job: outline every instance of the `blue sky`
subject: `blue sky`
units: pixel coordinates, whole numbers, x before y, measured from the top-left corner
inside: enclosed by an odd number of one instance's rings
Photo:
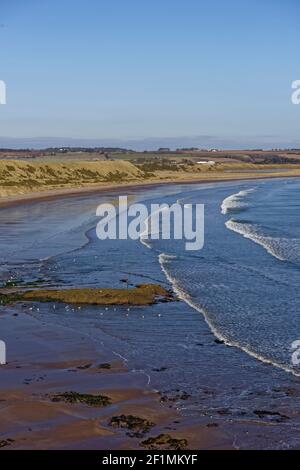
[[[7,86],[7,104],[0,107],[0,136],[10,138],[31,138],[35,141],[42,137],[55,137],[66,143],[85,138],[90,142],[133,142],[137,139],[141,141],[139,145],[149,147],[161,144],[237,147],[278,146],[283,145],[300,146],[300,106],[291,105],[291,82],[300,78],[299,55],[299,20],[300,6],[298,0],[188,0],[184,1],[172,0],[109,0],[1,0],[0,15],[0,36],[1,46],[0,79],[5,81]]]

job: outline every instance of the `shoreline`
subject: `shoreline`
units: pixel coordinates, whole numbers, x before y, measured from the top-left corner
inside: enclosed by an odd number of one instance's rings
[[[214,177],[209,178],[191,179],[165,180],[159,181],[155,180],[130,182],[119,184],[114,184],[91,186],[76,188],[70,188],[56,189],[44,191],[0,197],[0,209],[3,208],[27,204],[32,204],[38,202],[45,202],[59,199],[60,198],[71,198],[81,196],[98,195],[102,195],[111,191],[114,192],[122,189],[135,190],[151,189],[163,186],[178,185],[186,184],[190,185],[231,182],[238,181],[248,181],[268,179],[289,178],[300,178],[300,175],[279,173],[267,174],[253,174],[249,173],[249,175],[240,173],[233,177],[231,176],[227,178],[222,176],[218,178]]]

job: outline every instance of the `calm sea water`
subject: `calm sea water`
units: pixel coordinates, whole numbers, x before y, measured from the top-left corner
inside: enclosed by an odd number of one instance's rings
[[[153,241],[146,246],[138,241],[99,241],[95,235],[96,206],[105,199],[89,196],[9,208],[0,210],[0,275],[2,280],[42,281],[46,287],[125,287],[121,279],[128,278],[132,285],[149,282],[158,282],[175,290],[183,301],[128,310],[124,307],[106,309],[96,306],[78,308],[68,305],[19,305],[14,308],[49,323],[79,329],[92,341],[106,347],[113,357],[121,357],[132,371],[145,376],[145,384],[167,395],[184,414],[230,426],[236,447],[271,448],[299,447],[298,431],[300,423],[299,382],[300,368],[291,364],[291,343],[300,338],[300,297],[298,288],[300,277],[300,180],[276,180],[171,187],[134,192],[134,197],[149,204],[155,202],[205,203],[205,246],[200,252],[186,252],[181,241]],[[113,192],[104,200],[114,201],[118,192]],[[263,420],[263,432],[256,429]],[[189,397],[182,400],[183,390]]]

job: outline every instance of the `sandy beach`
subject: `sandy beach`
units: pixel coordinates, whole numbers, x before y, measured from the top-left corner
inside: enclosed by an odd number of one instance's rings
[[[147,377],[141,374],[129,372],[122,361],[116,357],[108,362],[108,351],[103,350],[101,355],[88,337],[80,333],[76,335],[66,329],[57,329],[41,323],[25,314],[16,316],[8,313],[0,313],[1,335],[9,345],[8,365],[1,367],[0,402],[1,417],[0,428],[1,450],[16,449],[143,449],[141,443],[150,437],[156,437],[162,434],[170,435],[174,439],[187,439],[189,449],[232,448],[230,439],[215,427],[184,418],[173,408],[161,403],[159,394],[152,391],[147,387]],[[79,393],[102,394],[111,397],[112,405],[102,408],[95,408],[82,404],[70,404],[52,401],[51,397],[57,392],[74,391]],[[150,432],[142,433],[137,437],[130,435],[130,429],[109,426],[111,417],[121,415],[134,416],[151,421],[154,425]]]

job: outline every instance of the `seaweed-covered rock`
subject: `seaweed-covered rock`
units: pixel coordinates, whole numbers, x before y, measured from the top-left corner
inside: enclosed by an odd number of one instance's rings
[[[165,394],[161,393],[159,394],[161,395],[160,402],[164,403],[167,402],[176,402],[181,400],[183,401],[187,400],[192,396],[185,391],[179,392],[178,391],[175,393],[171,392],[170,394],[166,393]]]
[[[64,402],[74,404],[85,404],[92,407],[105,407],[111,405],[111,400],[108,396],[103,395],[83,394],[70,391],[72,392],[64,392],[60,394],[55,395],[51,398],[53,402]]]
[[[141,446],[146,448],[150,450],[183,450],[187,448],[188,443],[186,439],[178,439],[173,437],[168,434],[161,434],[156,437],[151,437],[141,442]]]
[[[254,410],[253,413],[260,418],[268,418],[277,422],[281,422],[284,421],[289,420],[289,417],[285,415],[275,411],[262,410],[256,409],[258,410]]]
[[[77,366],[77,369],[81,370],[85,370],[90,368],[92,365],[91,363],[87,363],[89,364],[84,364]]]
[[[155,426],[154,423],[146,419],[131,415],[127,415],[121,414],[123,415],[112,417],[109,422],[109,425],[114,427],[125,428],[131,431],[127,433],[130,437],[141,437],[145,434],[150,431],[151,428]]]
[[[0,440],[0,448],[3,448],[11,445],[14,441],[14,440],[9,438],[9,439],[4,440]]]
[[[97,368],[100,369],[110,370],[111,368],[111,364],[107,363],[102,363],[98,365]]]

